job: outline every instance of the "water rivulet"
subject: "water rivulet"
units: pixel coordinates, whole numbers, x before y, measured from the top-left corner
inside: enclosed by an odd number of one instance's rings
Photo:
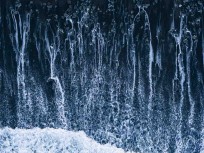
[[[25,128],[44,127],[59,128],[76,131],[82,130],[100,143],[111,143],[124,149],[147,153],[165,152],[188,153],[196,153],[204,151],[204,122],[203,118],[204,98],[204,5],[202,0],[151,0],[106,0],[102,1],[96,0],[35,0],[31,1],[23,0],[0,0],[0,127]]]

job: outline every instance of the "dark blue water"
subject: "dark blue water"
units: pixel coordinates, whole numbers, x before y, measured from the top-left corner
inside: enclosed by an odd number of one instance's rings
[[[61,128],[75,131],[82,130],[100,143],[111,143],[124,149],[147,153],[175,152],[180,153],[196,153],[204,151],[203,119],[204,89],[204,19],[203,11],[204,5],[203,0],[185,0],[181,1],[165,0],[137,0],[106,0],[102,1],[96,0],[37,0],[33,1],[19,0],[0,1],[0,127],[25,128],[44,127]]]

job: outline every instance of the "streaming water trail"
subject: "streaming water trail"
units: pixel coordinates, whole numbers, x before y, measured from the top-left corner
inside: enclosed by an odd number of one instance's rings
[[[201,0],[195,2],[165,1],[153,1],[149,3],[142,1],[134,1],[110,0],[103,2],[89,0],[80,2],[70,1],[45,2],[16,0],[16,3],[0,2],[6,5],[0,5],[0,102],[0,127],[10,126],[8,127],[31,128],[37,127],[44,128],[49,127],[77,131],[82,130],[101,144],[110,143],[127,150],[150,153],[169,152],[201,152],[203,148],[203,106],[204,51],[203,12]]]

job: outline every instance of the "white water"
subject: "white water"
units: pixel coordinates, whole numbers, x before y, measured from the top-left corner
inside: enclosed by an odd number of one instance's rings
[[[56,69],[55,64],[57,55],[60,53],[60,47],[59,30],[58,28],[56,36],[54,38],[54,34],[52,31],[53,39],[53,44],[51,45],[50,43],[47,34],[47,30],[45,34],[45,39],[48,53],[50,58],[49,57],[50,67],[50,77],[47,81],[52,80],[56,83],[55,93],[56,92],[57,97],[58,97],[56,102],[58,107],[58,116],[60,123],[63,127],[67,128],[67,123],[65,115],[64,106],[64,92],[58,76],[55,73]]]
[[[125,151],[109,144],[102,145],[96,142],[90,138],[88,138],[84,132],[76,132],[68,131],[61,129],[50,129],[52,128],[41,129],[37,128],[33,129],[17,129],[3,128],[5,129],[0,129],[0,152],[3,153],[58,153],[125,153]]]
[[[12,46],[14,49],[16,55],[17,69],[17,78],[18,98],[19,102],[18,107],[18,125],[20,126],[28,124],[32,121],[31,120],[30,118],[25,119],[24,112],[26,112],[29,110],[30,114],[31,112],[31,103],[26,102],[27,95],[29,95],[29,93],[27,93],[26,89],[25,78],[26,80],[25,72],[26,62],[25,58],[25,54],[27,47],[28,38],[30,30],[30,13],[28,13],[27,12],[25,21],[22,21],[21,16],[18,11],[13,10],[11,11],[13,22],[13,27],[15,31],[15,36],[11,37]],[[26,105],[28,106],[28,110],[27,111]],[[19,19],[19,23],[18,21]]]
[[[145,153],[154,152],[187,152],[195,147],[198,153],[200,149],[196,141],[203,119],[201,115],[203,104],[203,78],[200,61],[204,63],[204,31],[202,35],[202,50],[196,46],[200,40],[195,33],[194,26],[190,26],[191,16],[187,23],[188,14],[178,16],[177,7],[173,8],[173,19],[168,36],[164,33],[168,30],[168,22],[164,24],[164,16],[160,12],[161,24],[156,17],[152,20],[151,8],[137,4],[138,9],[130,13],[123,10],[121,4],[121,19],[115,19],[113,14],[111,24],[102,21],[99,11],[88,6],[84,8],[79,7],[78,12],[71,13],[67,12],[59,19],[56,15],[54,20],[45,15],[46,23],[44,23],[44,14],[41,22],[41,15],[36,16],[37,11],[33,10],[29,13],[23,9],[11,8],[11,12],[6,19],[0,17],[0,21],[8,22],[10,26],[4,28],[0,43],[3,43],[0,66],[0,127],[8,126],[25,128],[42,127],[50,127],[79,130],[83,130],[99,142],[108,142],[127,149],[138,150]],[[114,9],[114,0],[109,0],[107,15]],[[10,34],[10,40],[7,40],[7,30]],[[22,137],[22,142],[26,141],[28,137]],[[60,140],[52,141],[61,144],[61,135]],[[155,32],[155,22],[157,27]],[[5,27],[2,23],[0,27]],[[4,41],[4,33],[6,33]]]

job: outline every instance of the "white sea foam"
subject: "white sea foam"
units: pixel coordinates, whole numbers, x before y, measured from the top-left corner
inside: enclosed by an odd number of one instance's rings
[[[53,129],[49,128],[41,129],[37,128],[31,129],[17,129],[3,128],[5,129],[0,129],[0,152],[3,153],[124,153],[126,152],[122,149],[116,147],[109,144],[102,145],[98,143],[90,138],[88,138],[84,132],[76,132],[68,131],[61,129]]]

